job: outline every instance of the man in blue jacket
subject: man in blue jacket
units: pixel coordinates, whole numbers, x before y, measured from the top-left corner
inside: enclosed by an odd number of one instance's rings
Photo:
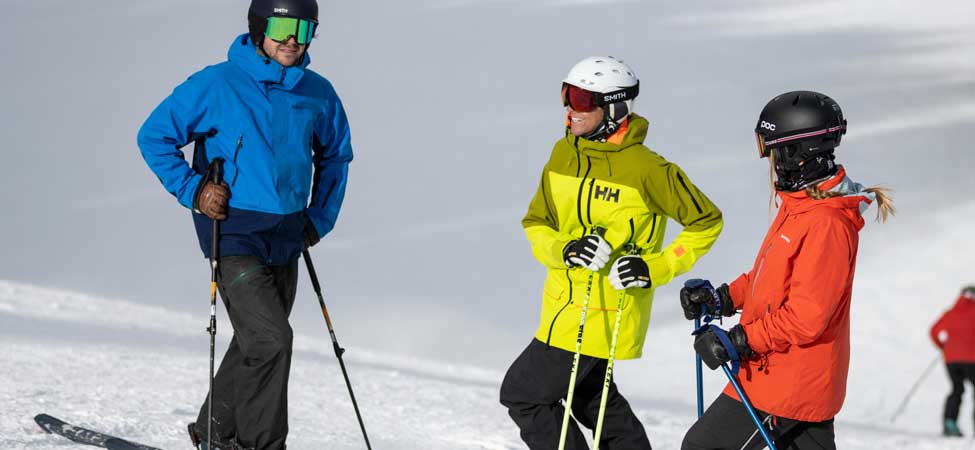
[[[292,332],[288,319],[295,297],[299,253],[332,230],[344,197],[348,165],[352,158],[349,127],[343,106],[329,81],[309,69],[308,49],[319,20],[316,0],[252,0],[248,14],[249,32],[233,39],[227,61],[201,70],[179,86],[154,110],[139,132],[138,141],[143,157],[160,181],[192,213],[203,254],[210,258],[211,220],[220,220],[218,286],[235,333],[213,382],[213,449],[284,449],[287,433],[287,389],[292,349]],[[198,420],[190,426],[190,434],[198,448],[206,448],[208,405],[204,402]],[[218,158],[224,159],[223,184],[214,183],[210,175],[211,163]],[[195,143],[192,167],[185,161],[181,147]]]

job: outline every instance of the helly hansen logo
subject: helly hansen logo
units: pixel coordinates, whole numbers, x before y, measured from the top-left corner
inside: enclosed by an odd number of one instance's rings
[[[603,187],[596,184],[594,198],[599,200],[610,201],[615,203],[619,203],[620,193],[620,189],[615,189],[608,187]]]

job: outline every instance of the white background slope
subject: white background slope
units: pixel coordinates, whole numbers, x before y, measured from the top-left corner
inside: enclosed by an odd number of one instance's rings
[[[196,409],[206,390],[208,338],[203,329],[207,319],[144,305],[9,282],[0,282],[0,380],[0,448],[41,450],[69,448],[74,444],[39,431],[31,418],[42,411],[82,425],[165,448],[187,448],[184,425],[195,419]],[[372,354],[351,347],[345,358],[375,449],[495,450],[524,448],[514,426],[497,400],[499,373],[476,368]],[[901,392],[921,368],[922,359],[897,362],[899,368],[857,367],[855,373],[874,380],[859,383],[856,375],[846,408],[836,424],[837,442],[843,449],[967,449],[975,445],[971,440],[950,441],[934,434],[933,411],[947,385],[941,377],[931,377],[896,426],[886,423]],[[323,327],[319,330],[298,330],[290,393],[291,430],[289,449],[362,449],[361,437],[337,363]],[[693,420],[693,362],[688,347],[653,344],[651,363],[664,383],[653,386],[654,395],[631,399],[656,449],[675,449]],[[889,342],[858,344],[856,352],[882,358],[902,353]],[[656,334],[669,340],[687,339],[687,326],[671,325],[659,328]],[[706,399],[711,400],[723,385],[718,373],[706,373]],[[223,353],[229,333],[225,327],[219,335],[218,355]],[[640,380],[620,380],[620,384],[638,385]],[[622,372],[634,362],[621,362]]]

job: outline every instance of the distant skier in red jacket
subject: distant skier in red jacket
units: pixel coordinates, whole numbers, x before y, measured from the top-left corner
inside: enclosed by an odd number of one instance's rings
[[[957,424],[958,415],[964,388],[964,381],[967,380],[975,386],[975,285],[965,287],[955,305],[940,317],[930,330],[930,335],[935,344],[943,353],[946,366],[952,385],[952,389],[945,402],[943,435],[948,436],[962,436]]]

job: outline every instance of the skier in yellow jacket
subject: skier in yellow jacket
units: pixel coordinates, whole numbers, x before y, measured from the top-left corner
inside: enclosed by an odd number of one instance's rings
[[[616,315],[620,315],[615,360],[640,358],[649,323],[654,289],[687,272],[712,246],[724,226],[721,212],[690,180],[680,168],[642,145],[649,127],[647,120],[632,112],[633,100],[639,92],[639,81],[633,69],[614,57],[591,57],[576,64],[562,83],[562,101],[568,112],[565,137],[557,141],[542,174],[540,185],[522,222],[536,259],[548,269],[543,291],[541,321],[533,340],[509,368],[501,387],[501,400],[520,429],[523,440],[534,450],[556,448],[560,438],[568,386],[579,330],[583,304],[589,296],[571,414],[579,424],[591,429],[596,425]],[[645,430],[614,383],[610,383],[599,445],[605,449],[651,449]],[[564,448],[586,449],[586,441],[576,422],[570,421]],[[665,229],[669,218],[684,227],[675,240],[664,247]],[[618,313],[619,292],[623,291],[622,308]]]

